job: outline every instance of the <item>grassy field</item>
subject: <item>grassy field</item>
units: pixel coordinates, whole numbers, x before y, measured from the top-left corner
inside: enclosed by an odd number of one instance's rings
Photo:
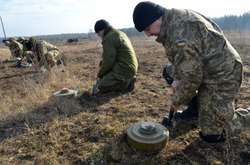
[[[132,124],[139,121],[151,121],[160,122],[162,118],[169,108],[169,102],[170,90],[161,76],[162,68],[167,62],[162,46],[150,39],[140,38],[131,38],[137,53],[140,67],[135,91],[129,94],[119,95],[110,95],[94,100],[85,100],[79,97],[75,98],[53,98],[52,93],[64,87],[76,89],[81,92],[90,91],[95,81],[102,50],[99,41],[86,41],[76,44],[63,44],[57,45],[67,58],[67,66],[55,68],[50,72],[41,73],[34,68],[26,69],[19,69],[12,67],[8,64],[0,64],[0,164],[6,165],[11,164],[49,164],[53,165],[62,164],[91,164],[96,165],[117,164],[153,164],[169,164],[173,165],[194,164],[202,165],[207,164],[250,164],[250,132],[244,132],[235,138],[231,138],[224,145],[210,145],[200,140],[198,134],[198,128],[176,138],[170,140],[164,149],[158,153],[139,153],[127,145],[125,138],[125,131]],[[237,106],[245,108],[250,104],[250,40],[231,33],[227,33],[233,44],[241,55],[244,63],[244,81]],[[8,59],[11,53],[3,46],[0,50],[0,60]]]

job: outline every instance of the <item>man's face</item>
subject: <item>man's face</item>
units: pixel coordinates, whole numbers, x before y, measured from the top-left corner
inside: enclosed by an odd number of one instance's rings
[[[97,35],[101,38],[103,38],[104,34],[104,30],[102,30],[98,32]]]
[[[153,36],[158,36],[158,35],[160,32],[162,22],[162,18],[160,18],[155,21],[144,30],[144,32],[148,37]]]

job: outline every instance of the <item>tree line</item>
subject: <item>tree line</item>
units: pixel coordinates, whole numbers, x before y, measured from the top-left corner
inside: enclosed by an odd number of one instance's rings
[[[217,18],[211,18],[214,22],[218,24],[222,30],[229,31],[250,31],[250,11],[246,13],[245,13],[242,15],[238,16],[234,15],[230,15]],[[136,29],[132,28],[128,28],[124,29],[120,29],[130,36],[143,36],[144,34],[137,31]]]
[[[232,15],[225,16],[217,18],[211,18],[224,30],[228,30],[232,31],[235,30],[250,31],[250,12],[247,12],[242,15],[238,16]]]
[[[248,12],[243,14],[239,16],[234,15],[230,15],[217,18],[210,18],[219,25],[222,29],[222,30],[235,31],[250,31],[250,11]],[[79,38],[84,39],[93,38],[94,34],[93,30],[88,33],[68,34],[47,35],[41,36],[37,36],[38,38],[48,40],[52,42],[62,41],[66,41],[67,39],[74,38]],[[124,29],[120,29],[124,32],[130,37],[135,36],[144,36],[144,33],[140,32],[139,32],[134,28],[122,28]],[[2,39],[4,38],[0,38],[0,42]],[[1,41],[0,44],[1,46]]]

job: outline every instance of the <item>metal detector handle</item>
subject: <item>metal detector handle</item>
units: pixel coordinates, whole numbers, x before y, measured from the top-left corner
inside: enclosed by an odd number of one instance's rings
[[[7,40],[7,38],[5,30],[3,21],[1,15],[0,18],[1,23],[4,36],[4,39]]]

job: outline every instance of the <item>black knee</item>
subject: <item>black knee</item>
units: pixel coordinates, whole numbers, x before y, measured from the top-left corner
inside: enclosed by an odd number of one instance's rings
[[[217,143],[224,142],[226,140],[224,131],[222,134],[218,135],[202,135],[202,132],[199,133],[200,137],[200,138],[209,143]]]

